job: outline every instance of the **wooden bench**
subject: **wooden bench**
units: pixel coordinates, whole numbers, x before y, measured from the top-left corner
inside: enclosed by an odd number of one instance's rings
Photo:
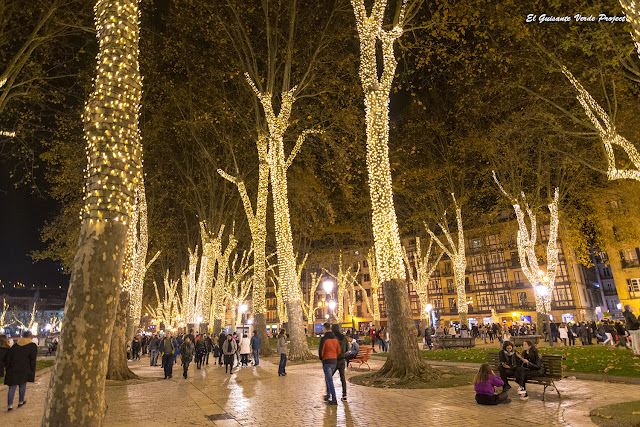
[[[437,337],[435,341],[437,347],[442,349],[453,348],[466,348],[475,347],[475,339],[470,337],[468,338],[454,337],[456,338],[446,337]]]
[[[349,369],[353,369],[352,363],[358,363],[357,371],[363,364],[367,366],[371,371],[370,365],[369,367],[368,361],[370,357],[374,347],[367,347],[363,346],[359,348],[357,356],[349,361]]]
[[[560,399],[561,395],[554,382],[563,378],[563,370],[562,361],[565,357],[561,355],[542,355],[543,363],[545,370],[545,376],[528,379],[526,383],[543,385],[544,387],[542,399],[544,401],[547,387],[553,387],[556,391]],[[487,362],[492,368],[497,375],[499,375],[499,352],[489,352],[487,356]]]
[[[509,340],[514,346],[515,347],[520,347],[523,345],[524,341],[530,341],[535,345],[537,346],[541,337],[542,336],[536,335],[520,335],[516,336],[511,336]]]

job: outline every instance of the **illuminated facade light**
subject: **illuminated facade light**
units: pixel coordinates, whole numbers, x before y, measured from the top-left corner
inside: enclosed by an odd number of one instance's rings
[[[466,324],[467,320],[468,306],[467,302],[465,285],[466,259],[465,245],[461,211],[458,205],[454,194],[452,192],[452,196],[456,212],[457,234],[458,239],[457,246],[449,230],[445,211],[442,222],[438,223],[446,238],[449,246],[448,247],[425,225],[427,232],[443,251],[448,255],[452,262],[457,295],[458,300],[457,307],[461,323]]]
[[[494,170],[493,177],[501,191],[511,202],[515,212],[518,225],[517,242],[520,265],[525,276],[534,288],[541,285],[547,288],[547,295],[553,296],[558,260],[557,240],[559,223],[559,188],[555,189],[553,201],[547,206],[550,212],[550,223],[547,247],[547,265],[546,272],[539,267],[535,249],[537,237],[537,224],[536,215],[529,206],[525,194],[521,192],[521,201],[507,193],[498,180]],[[551,298],[544,298],[540,292],[535,292],[536,311],[540,313],[551,312]],[[530,229],[527,225],[526,220],[529,217]]]

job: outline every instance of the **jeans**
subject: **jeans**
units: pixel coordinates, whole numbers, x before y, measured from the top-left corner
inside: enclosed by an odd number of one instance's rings
[[[201,354],[197,354],[195,358],[196,360],[196,365],[197,369],[201,369],[202,362],[203,360],[203,355]]]
[[[280,374],[284,374],[286,365],[287,357],[286,353],[281,353],[281,355],[278,372]]]
[[[150,366],[157,366],[158,352],[157,350],[151,350],[150,353]]]
[[[499,367],[499,371],[501,379],[503,380],[505,388],[507,385],[508,387],[508,377],[515,377],[515,372],[516,372],[515,368],[505,368],[504,366],[500,365]]]
[[[545,376],[536,371],[528,370],[521,366],[516,369],[515,374],[516,382],[523,388],[525,388],[526,379],[530,379],[536,377]]]
[[[225,354],[224,356],[225,372],[231,374],[233,370],[234,360],[234,354]]]
[[[26,387],[26,382],[19,385],[20,386],[14,385],[10,385],[8,391],[8,407],[12,407],[13,405],[14,397],[16,389],[17,388],[19,388],[19,403],[24,403],[25,399]]]
[[[575,335],[569,335],[568,338],[569,346],[574,346],[575,344]]]
[[[184,360],[182,361],[183,369],[183,376],[186,380],[187,377],[188,369],[190,362],[190,360]]]
[[[342,396],[345,397],[347,396],[347,388],[345,374],[345,366],[346,364],[344,359],[340,360],[337,361],[339,362],[335,365],[336,367],[332,374],[332,378],[336,371],[340,372],[339,373],[342,387]],[[332,382],[333,384],[333,379]]]
[[[259,350],[254,349],[253,352],[254,365],[257,366],[259,365]]]
[[[162,363],[164,368],[164,372],[165,378],[173,376],[172,375],[172,371],[173,367],[174,357],[172,354],[167,354],[165,353],[162,357]]]
[[[334,371],[337,369],[337,363],[323,363],[323,369],[325,378],[326,388],[326,396],[331,399],[329,400],[336,401],[336,396],[335,389],[332,376]]]

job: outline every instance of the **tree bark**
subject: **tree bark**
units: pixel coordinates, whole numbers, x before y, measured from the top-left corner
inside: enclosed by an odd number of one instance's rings
[[[386,361],[382,368],[376,373],[376,377],[396,378],[407,380],[419,378],[425,380],[437,377],[438,373],[422,360],[416,338],[416,329],[413,322],[408,295],[406,291],[406,283],[402,280],[395,280],[383,282],[390,338],[389,353]]]
[[[300,300],[294,300],[285,302],[289,320],[287,332],[291,341],[289,347],[289,354],[288,356],[290,360],[308,360],[316,358],[309,350],[307,339],[304,329],[303,322],[292,322],[291,319],[302,319],[302,308]]]
[[[222,321],[219,319],[214,319],[213,326],[213,333],[216,334],[220,334],[220,332],[222,328]]]
[[[127,327],[129,318],[128,313],[130,305],[130,292],[120,291],[119,302],[112,334],[109,354],[107,374],[106,379],[122,381],[123,380],[138,378],[128,367],[127,361],[126,348],[129,339]]]
[[[262,344],[260,350],[260,355],[265,357],[273,355],[274,351],[269,344],[268,337],[266,331],[266,318],[264,313],[254,313],[254,330],[257,331],[262,341]]]
[[[125,223],[116,221],[92,222],[86,218],[82,224],[65,306],[59,345],[46,399],[43,426],[63,426],[67,425],[100,426],[105,413],[104,388],[112,331],[116,316],[123,261],[125,252],[127,227]]]

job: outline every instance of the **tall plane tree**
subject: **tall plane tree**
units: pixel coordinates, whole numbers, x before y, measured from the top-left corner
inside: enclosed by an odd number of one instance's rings
[[[433,370],[421,359],[415,339],[416,332],[413,322],[406,285],[402,251],[393,197],[388,145],[389,133],[389,97],[397,65],[394,49],[395,42],[401,37],[408,15],[412,15],[422,2],[402,0],[398,2],[392,26],[388,30],[383,27],[388,0],[375,0],[369,15],[362,0],[350,0],[355,14],[360,44],[360,77],[365,99],[365,107],[367,142],[367,163],[369,187],[372,206],[372,219],[376,261],[379,277],[383,283],[391,343],[389,356],[377,375],[381,377],[394,377],[429,376]],[[381,46],[381,58],[377,53]]]
[[[134,202],[134,193],[142,172],[142,152],[138,123],[142,83],[138,67],[139,15],[137,0],[97,0],[95,7],[95,23],[99,45],[94,90],[87,103],[84,118],[84,131],[87,142],[88,165],[86,171],[85,201],[80,232],[65,307],[59,347],[46,398],[42,425],[101,425],[105,414],[104,388],[111,337],[118,301],[129,221]]]

